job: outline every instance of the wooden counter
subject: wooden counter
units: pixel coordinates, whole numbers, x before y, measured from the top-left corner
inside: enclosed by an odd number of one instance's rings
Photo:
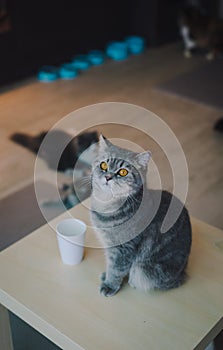
[[[132,289],[129,285],[125,284],[119,293],[113,297],[105,298],[98,293],[99,281],[98,277],[105,267],[104,255],[102,249],[86,248],[85,257],[82,263],[77,266],[67,266],[62,263],[59,255],[55,233],[53,228],[62,217],[58,217],[52,223],[52,227],[45,225],[39,229],[4,251],[0,255],[0,316],[0,340],[3,345],[3,336],[6,345],[3,349],[12,349],[10,338],[5,322],[1,322],[3,318],[7,321],[6,309],[10,310],[59,346],[65,350],[77,350],[81,349],[90,350],[144,350],[148,349],[157,350],[163,349],[176,350],[203,349],[223,328],[223,232],[200,221],[193,219],[193,244],[188,268],[189,278],[186,284],[177,289],[166,292],[154,292],[146,293]],[[88,211],[83,205],[79,205],[71,210],[72,215],[89,222]],[[97,241],[90,227],[88,233],[87,244],[97,246]],[[63,217],[69,216],[67,212]]]

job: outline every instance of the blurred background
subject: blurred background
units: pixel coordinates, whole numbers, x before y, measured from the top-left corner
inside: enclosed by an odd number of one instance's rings
[[[187,204],[191,215],[219,228],[223,229],[222,203],[223,195],[223,151],[222,124],[220,132],[214,129],[215,123],[223,118],[223,82],[222,55],[210,62],[200,51],[188,58],[183,55],[184,48],[179,29],[179,8],[186,2],[182,0],[115,0],[111,1],[89,0],[78,1],[74,0],[0,0],[0,203],[1,226],[0,251],[43,224],[44,220],[40,216],[34,193],[33,178],[35,155],[26,148],[17,144],[10,138],[13,133],[21,132],[34,137],[43,131],[47,131],[67,114],[79,108],[92,104],[110,101],[125,102],[142,106],[158,115],[173,130],[185,153],[189,170],[189,188]],[[69,60],[75,55],[84,54],[93,49],[104,50],[107,44],[114,40],[121,40],[130,35],[142,36],[146,42],[146,50],[140,55],[132,56],[123,61],[108,60],[101,66],[93,67],[73,80],[59,79],[48,84],[37,81],[36,72],[44,65],[58,65]],[[105,136],[129,138],[145,149],[151,149],[156,164],[162,177],[163,188],[172,190],[172,173],[165,155],[145,136],[120,128],[105,131]],[[49,350],[58,348],[11,313],[11,320],[15,350]],[[223,19],[223,0],[189,0],[185,3],[202,7],[211,18]],[[216,341],[216,349],[223,349],[222,339]],[[10,215],[10,225],[4,220]],[[32,207],[32,216],[26,217]]]
[[[92,49],[103,49],[109,41],[122,39],[127,35],[140,35],[146,38],[148,46],[152,47],[165,44],[179,40],[178,17],[178,11],[182,0],[129,0],[105,2],[100,0],[79,2],[74,0],[57,1],[43,0],[34,1],[24,0],[19,1],[13,0],[0,0],[0,85],[33,74],[42,64],[56,64],[69,59],[73,54],[84,53]],[[217,16],[222,10],[222,0],[201,0],[200,3],[207,9],[208,13]],[[189,1],[195,3],[199,1]]]

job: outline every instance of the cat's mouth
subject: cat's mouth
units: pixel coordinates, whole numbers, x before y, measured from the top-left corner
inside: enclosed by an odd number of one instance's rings
[[[129,187],[128,189],[127,186],[122,187],[118,186],[112,181],[100,181],[102,182],[98,182],[93,185],[93,194],[95,198],[96,199],[104,203],[104,205],[108,205],[108,206],[117,204],[119,206],[123,204],[126,200],[128,196],[129,191]]]
[[[107,183],[101,183],[100,186],[94,187],[93,196],[97,203],[98,208],[100,212],[104,212],[104,213],[117,211],[118,209],[122,207],[126,200],[126,193],[124,194],[120,193],[120,188],[119,190],[117,189],[115,190],[113,185],[111,183],[105,184]]]
[[[98,185],[94,187],[94,191],[93,191],[95,198],[103,202],[108,202],[114,199],[114,194],[112,188],[110,184],[103,183],[103,184]]]

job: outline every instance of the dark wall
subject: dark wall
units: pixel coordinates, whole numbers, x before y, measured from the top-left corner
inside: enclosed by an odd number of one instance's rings
[[[132,18],[132,27],[134,32],[145,37],[149,46],[155,46],[160,45],[177,40],[179,38],[178,31],[177,19],[179,7],[181,0],[134,0],[134,10]]]
[[[16,38],[19,48],[23,50],[26,54],[30,54],[30,46],[33,50],[32,57],[35,54],[42,56],[44,50],[50,52],[49,48],[60,56],[64,55],[59,51],[65,48],[71,52],[80,51],[85,51],[96,46],[103,46],[107,39],[127,32],[128,22],[128,15],[125,16],[125,9],[124,2],[120,1],[114,0],[103,5],[97,0],[74,1],[58,1],[40,0],[36,1],[24,0],[14,0],[12,8],[13,17],[12,21],[14,26]],[[121,17],[124,23],[121,22]]]
[[[75,54],[85,53],[91,49],[103,49],[109,41],[123,39],[126,35],[137,34],[145,37],[149,46],[153,46],[175,40],[179,36],[176,27],[176,11],[178,0],[114,0],[110,1],[88,0],[79,1],[75,0],[8,0],[9,11],[11,16],[12,28],[10,32],[0,34],[0,85],[13,80],[33,74],[44,64],[58,64],[70,59]]]
[[[55,64],[69,59],[76,54],[85,53],[91,49],[104,49],[107,42],[112,40],[121,39],[129,33],[129,16],[126,10],[127,2],[115,0],[107,2],[85,0],[85,1],[68,0],[62,1],[38,0],[8,0],[12,26],[11,32],[0,34],[0,83],[4,83],[23,76],[31,74],[43,64]]]

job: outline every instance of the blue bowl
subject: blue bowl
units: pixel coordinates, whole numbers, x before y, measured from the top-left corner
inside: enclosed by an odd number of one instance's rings
[[[128,52],[128,47],[126,43],[124,42],[113,42],[107,45],[106,52],[107,56],[114,60],[123,60],[127,58],[128,58],[129,53]]]
[[[59,76],[63,79],[70,80],[76,78],[78,76],[78,72],[74,67],[72,63],[64,63],[64,65],[63,63],[59,69]]]
[[[125,41],[128,47],[128,49],[131,54],[141,54],[145,49],[145,39],[139,36],[130,36],[126,38]]]
[[[102,51],[98,50],[92,50],[91,52],[90,50],[87,57],[89,62],[93,65],[99,65],[103,64],[105,60],[104,53]]]
[[[86,70],[90,67],[90,63],[88,59],[87,55],[79,55],[73,58],[75,59],[72,60],[72,64],[75,69],[80,70]]]
[[[59,77],[58,69],[56,67],[52,66],[43,66],[39,71],[37,74],[37,77],[39,81],[44,82],[52,82],[58,79]]]

